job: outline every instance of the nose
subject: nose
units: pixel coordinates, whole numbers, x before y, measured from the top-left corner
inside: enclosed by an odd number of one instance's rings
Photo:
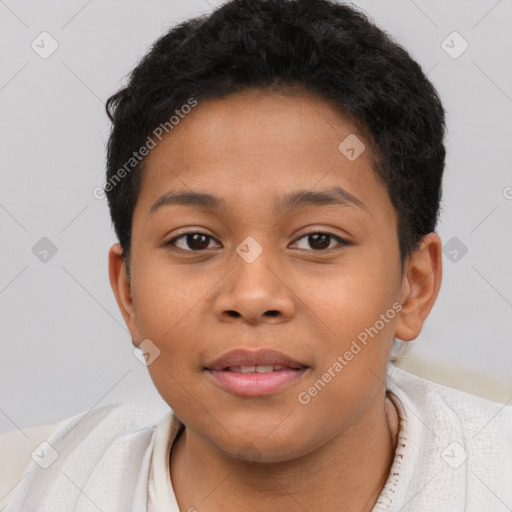
[[[295,297],[290,286],[272,255],[270,250],[265,249],[256,260],[250,262],[236,254],[233,260],[233,268],[222,282],[222,286],[213,299],[213,312],[222,322],[243,322],[254,325],[260,323],[282,323],[288,321],[293,317],[296,307]]]

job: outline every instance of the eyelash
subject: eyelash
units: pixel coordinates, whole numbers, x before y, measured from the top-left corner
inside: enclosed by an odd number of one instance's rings
[[[194,250],[188,249],[183,249],[179,248],[174,245],[176,241],[187,236],[197,234],[203,235],[210,239],[215,240],[215,238],[201,231],[196,230],[185,232],[173,238],[164,244],[167,246],[171,246],[179,250],[184,252],[197,253],[203,252],[209,250],[207,249]],[[327,231],[318,230],[314,230],[303,234],[294,241],[295,242],[309,236],[317,234],[323,234],[335,239],[342,247],[351,245],[351,243],[344,239],[334,234]],[[331,248],[321,249],[308,249],[315,252],[326,252],[335,248]]]

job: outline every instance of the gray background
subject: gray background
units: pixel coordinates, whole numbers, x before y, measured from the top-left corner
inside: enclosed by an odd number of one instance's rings
[[[0,433],[59,420],[111,401],[138,400],[164,405],[145,368],[133,355],[131,340],[115,302],[107,277],[107,251],[115,240],[105,200],[95,199],[93,189],[104,184],[105,144],[110,126],[104,110],[105,100],[123,84],[123,79],[156,38],[178,21],[208,11],[221,3],[212,0],[136,1],[26,1],[0,0],[0,86],[1,146],[0,229],[3,237],[0,249]],[[445,245],[454,237],[443,257],[444,273],[440,296],[412,349],[420,355],[512,381],[512,229],[512,176],[510,156],[512,133],[512,69],[510,64],[512,0],[453,1],[367,0],[355,2],[412,54],[436,86],[447,111],[447,159],[441,220],[438,231]],[[53,54],[44,60],[30,46],[43,30],[49,32],[59,45]],[[469,43],[469,48],[456,59],[448,54],[441,43],[455,30]],[[57,253],[44,264],[31,250],[45,236],[57,247]],[[461,39],[447,38],[452,53],[461,50]],[[448,252],[457,249],[457,261]],[[468,249],[462,256],[461,243]]]

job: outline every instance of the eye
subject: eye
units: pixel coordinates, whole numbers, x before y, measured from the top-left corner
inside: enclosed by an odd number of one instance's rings
[[[171,245],[176,247],[184,251],[193,252],[198,252],[207,249],[209,244],[209,240],[214,240],[214,238],[210,236],[205,233],[198,231],[189,231],[171,239],[164,245]],[[181,238],[185,240],[181,247],[175,242],[182,242]]]
[[[316,251],[322,251],[327,249],[331,249],[334,247],[330,247],[330,243],[335,240],[342,246],[350,245],[351,243],[338,236],[328,232],[318,231],[312,231],[314,232],[307,233],[298,238],[295,243],[305,238],[309,238],[309,247],[304,247],[301,249],[312,249]]]
[[[190,252],[200,252],[209,248],[209,242],[216,239],[205,233],[200,231],[189,231],[179,235],[166,242],[165,246],[173,246],[183,251]],[[332,233],[320,231],[313,231],[303,235],[296,240],[295,244],[302,239],[309,238],[309,247],[303,247],[300,249],[319,251],[324,251],[328,249],[332,249],[331,242],[337,241],[340,246],[347,246],[351,243]]]

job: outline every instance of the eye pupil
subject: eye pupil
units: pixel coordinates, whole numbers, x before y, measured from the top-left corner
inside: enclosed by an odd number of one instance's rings
[[[313,240],[312,244],[310,240],[310,246],[315,249],[323,249],[329,246],[330,239],[330,235],[322,233],[316,233],[308,236]],[[326,240],[328,242],[325,244]],[[321,241],[318,240],[321,239]]]
[[[190,249],[196,250],[200,250],[206,248],[208,245],[208,236],[198,233],[193,233],[195,234],[191,234],[187,235],[187,244]],[[194,243],[198,241],[201,237],[203,239],[203,243],[198,245],[200,246],[199,247],[195,246],[194,248]],[[190,242],[191,238],[193,240],[192,245]]]

